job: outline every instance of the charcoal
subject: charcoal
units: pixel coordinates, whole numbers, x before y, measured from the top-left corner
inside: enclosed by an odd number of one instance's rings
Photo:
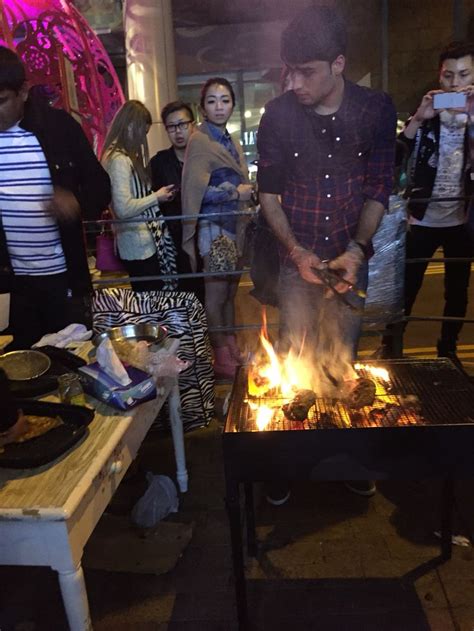
[[[365,427],[367,423],[366,424],[366,419],[365,415],[358,411],[350,411],[349,415],[351,422],[351,426],[354,427]]]
[[[403,414],[403,410],[400,406],[393,404],[387,404],[385,407],[385,414],[386,422],[391,425],[395,425]]]
[[[318,422],[318,426],[322,429],[328,429],[337,428],[338,426],[334,419],[333,419],[332,415],[326,412],[321,412],[319,415]]]
[[[309,410],[316,402],[316,395],[312,390],[302,389],[303,390],[298,390],[294,398],[288,403],[282,406],[283,413],[288,420],[304,422],[307,418]]]
[[[345,399],[345,403],[351,408],[358,409],[363,407],[372,405],[375,399],[376,385],[372,380],[365,378],[357,378],[355,386]]]
[[[377,426],[377,427],[385,425],[386,415],[386,410],[383,408],[374,408],[369,411],[368,416],[370,426]]]

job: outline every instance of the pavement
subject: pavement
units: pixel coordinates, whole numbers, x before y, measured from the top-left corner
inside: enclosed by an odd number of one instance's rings
[[[257,559],[245,558],[250,617],[255,631],[474,631],[474,548],[454,546],[452,560],[439,562],[440,547],[434,531],[439,529],[440,481],[379,482],[376,495],[368,499],[354,495],[340,482],[304,482],[293,485],[290,500],[280,508],[268,505],[258,484],[256,490],[256,513],[259,548]],[[192,537],[173,569],[163,574],[120,572],[84,568],[94,631],[233,631],[237,629],[229,531],[224,504],[224,482],[221,441],[222,416],[215,418],[208,427],[188,433],[185,438],[190,485],[188,493],[181,495],[179,512],[168,517],[167,522],[192,525]],[[44,568],[0,568],[0,631],[61,631],[67,627],[55,572]],[[152,431],[142,447],[136,468],[121,484],[108,509],[108,514],[128,518],[132,507],[145,489],[144,474],[149,470],[174,477],[174,465],[171,438],[167,433]],[[474,541],[474,480],[456,481],[455,532]],[[432,356],[436,338],[436,325],[415,324],[407,332],[407,350],[425,349],[425,353],[411,353]],[[461,344],[467,348],[466,367],[471,371],[470,358],[472,332],[466,324]],[[377,347],[377,338],[366,338],[362,345],[367,356]],[[230,386],[218,387],[218,411]],[[438,290],[429,284],[425,298],[428,305]],[[258,308],[253,305],[247,321],[258,321]],[[167,546],[157,538],[156,547]]]

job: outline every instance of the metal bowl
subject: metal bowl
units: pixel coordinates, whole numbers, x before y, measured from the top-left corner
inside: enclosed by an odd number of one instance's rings
[[[93,339],[93,344],[97,346],[106,339],[118,341],[146,341],[154,345],[161,343],[167,337],[168,332],[165,326],[145,323],[141,323],[112,328],[97,335]]]
[[[21,350],[19,351],[12,351],[0,356],[0,368],[2,368],[10,380],[19,381],[25,381],[34,379],[44,374],[51,367],[51,360],[47,355],[41,352],[33,350]]]

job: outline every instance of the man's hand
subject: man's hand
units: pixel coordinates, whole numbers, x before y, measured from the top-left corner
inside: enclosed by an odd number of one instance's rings
[[[364,254],[360,248],[355,244],[348,246],[348,249],[342,254],[328,263],[328,267],[333,270],[338,271],[347,283],[339,283],[334,286],[335,291],[339,293],[346,293],[356,282],[359,269],[365,259]]]
[[[77,199],[74,194],[70,191],[61,187],[55,187],[53,197],[47,205],[46,210],[58,220],[64,222],[72,221],[80,217],[80,207]]]
[[[432,119],[437,113],[433,107],[433,96],[436,94],[443,93],[443,90],[438,89],[436,90],[432,90],[423,96],[422,100],[416,112],[413,117],[414,120],[421,123],[428,119]]]
[[[313,269],[324,269],[326,266],[316,254],[299,246],[295,246],[290,253],[290,258],[297,267],[302,278],[309,283],[317,284],[321,284],[321,281],[318,276],[314,273]]]

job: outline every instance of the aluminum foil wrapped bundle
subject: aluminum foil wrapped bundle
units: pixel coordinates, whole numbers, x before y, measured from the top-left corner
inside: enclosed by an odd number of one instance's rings
[[[404,316],[404,280],[405,258],[405,243],[407,219],[406,201],[398,195],[391,195],[389,202],[389,206],[373,239],[375,253],[369,262],[369,280],[364,317],[364,328],[375,329],[381,328],[388,324],[398,321]]]

